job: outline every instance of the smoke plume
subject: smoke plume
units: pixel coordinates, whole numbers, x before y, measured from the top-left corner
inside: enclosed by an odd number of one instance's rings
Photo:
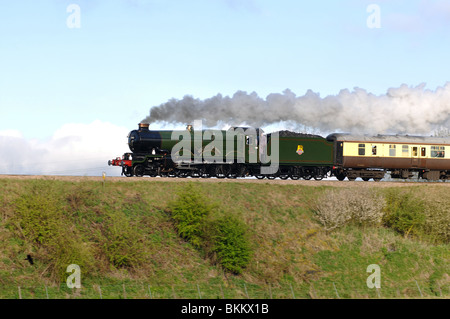
[[[352,92],[347,89],[342,90],[336,95],[331,95],[321,98],[319,94],[309,90],[303,96],[296,96],[291,90],[287,89],[282,93],[271,93],[265,99],[260,97],[254,92],[249,94],[243,91],[238,91],[232,97],[219,95],[202,100],[188,95],[181,99],[171,99],[165,103],[151,108],[150,113],[142,122],[149,123],[158,122],[192,124],[194,120],[203,119],[204,126],[215,127],[222,125],[247,125],[255,127],[263,127],[281,122],[287,122],[298,128],[307,127],[326,132],[345,132],[379,134],[391,133],[402,134],[427,134],[450,124],[450,82],[434,90],[425,89],[425,83],[415,87],[404,85],[397,88],[390,88],[384,95],[375,95],[356,87]]]

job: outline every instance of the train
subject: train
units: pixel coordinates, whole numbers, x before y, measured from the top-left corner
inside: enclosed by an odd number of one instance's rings
[[[157,176],[169,177],[216,178],[256,177],[258,179],[289,179],[320,180],[333,177],[340,181],[348,180],[353,181],[360,177],[363,181],[381,181],[388,173],[392,179],[409,179],[416,178],[435,181],[450,179],[450,138],[401,135],[359,135],[340,133],[332,133],[325,137],[319,135],[298,133],[285,130],[266,134],[261,128],[241,127],[232,127],[227,130],[196,130],[192,125],[188,125],[185,130],[150,130],[148,123],[139,123],[138,128],[128,133],[128,144],[130,151],[121,156],[108,161],[108,165],[122,167],[121,174],[128,177]]]

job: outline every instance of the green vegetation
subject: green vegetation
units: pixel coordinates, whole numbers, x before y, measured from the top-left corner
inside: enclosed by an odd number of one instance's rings
[[[232,215],[228,214],[221,216],[218,210],[220,206],[209,204],[201,195],[201,190],[195,188],[190,184],[184,191],[179,194],[177,200],[169,204],[169,211],[179,235],[187,240],[195,247],[214,259],[225,269],[233,273],[238,274],[246,267],[250,260],[251,250],[248,235],[248,231],[246,226],[243,222]]]
[[[362,187],[344,187],[285,185],[267,183],[179,181],[164,182],[145,178],[139,181],[109,181],[103,189],[101,180],[80,179],[76,181],[45,178],[34,180],[0,179],[0,298],[20,298],[39,298],[208,298],[350,298],[450,298],[450,202],[447,185],[413,185],[391,188],[370,188],[371,183],[361,183]],[[66,287],[67,268],[72,263],[81,267],[82,289],[70,289]],[[367,266],[378,264],[381,270],[381,290],[367,288]],[[27,261],[27,255],[33,256],[33,265]]]

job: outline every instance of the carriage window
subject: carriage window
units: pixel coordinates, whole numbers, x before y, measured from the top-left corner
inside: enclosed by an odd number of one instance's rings
[[[426,149],[427,148],[423,147],[421,149],[421,156],[426,156]]]
[[[372,146],[372,155],[376,155],[377,153],[377,146],[375,145],[376,146]]]
[[[409,154],[409,149],[408,145],[402,145],[402,155],[404,156],[408,156]]]
[[[413,147],[412,150],[412,156],[418,156],[418,148],[417,147]]]
[[[252,140],[251,136],[246,136],[246,144],[248,145],[252,145]]]
[[[358,147],[358,155],[365,155],[365,144],[359,144]]]
[[[437,157],[441,158],[445,157],[445,147],[435,146],[431,146],[431,157]]]
[[[396,154],[396,145],[389,145],[389,156],[394,156],[395,158]]]

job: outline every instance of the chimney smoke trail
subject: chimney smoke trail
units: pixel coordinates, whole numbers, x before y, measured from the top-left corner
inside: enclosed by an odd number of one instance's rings
[[[341,132],[379,134],[393,133],[400,134],[427,134],[434,130],[444,127],[448,127],[450,123],[450,82],[432,91],[425,88],[425,83],[412,88],[402,84],[399,88],[391,88],[383,95],[376,95],[369,93],[364,89],[356,88],[352,91],[346,89],[342,90],[336,95],[331,95],[321,98],[319,94],[309,90],[303,96],[296,96],[291,90],[287,89],[283,92],[269,94],[265,99],[260,97],[254,92],[249,94],[243,91],[238,91],[232,96],[224,96],[220,94],[203,100],[187,95],[180,99],[171,99],[165,103],[151,108],[150,113],[142,122],[147,123],[160,122],[189,124],[198,119],[203,119],[206,126],[211,127],[222,125],[249,125],[255,127],[263,127],[285,121],[292,123],[294,127],[310,127],[325,132]]]

